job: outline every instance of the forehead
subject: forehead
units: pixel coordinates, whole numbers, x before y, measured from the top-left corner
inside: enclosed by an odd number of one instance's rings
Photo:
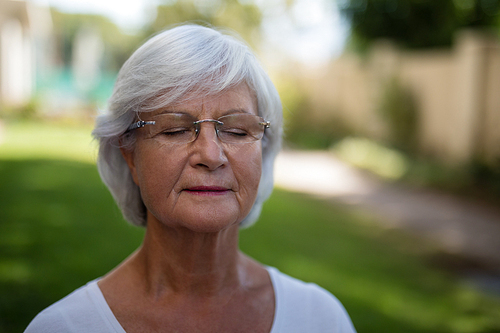
[[[225,114],[237,112],[243,112],[258,115],[257,100],[253,92],[246,83],[242,83],[213,95],[206,95],[199,93],[187,93],[180,101],[159,109],[152,112],[151,115],[155,115],[163,113],[178,112],[191,114],[195,116],[203,115],[205,117],[219,117]]]

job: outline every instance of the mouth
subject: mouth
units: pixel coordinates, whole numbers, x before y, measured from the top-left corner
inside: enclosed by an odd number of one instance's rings
[[[194,187],[188,188],[184,190],[186,192],[194,195],[209,196],[214,196],[223,195],[229,192],[231,190],[229,189],[224,187],[214,186],[196,186]]]

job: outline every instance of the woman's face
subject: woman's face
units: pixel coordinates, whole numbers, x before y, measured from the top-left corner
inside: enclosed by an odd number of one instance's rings
[[[261,164],[262,160],[261,141],[241,144],[226,144],[219,141],[215,131],[213,122],[205,122],[200,125],[199,135],[194,142],[179,144],[165,144],[162,134],[151,136],[145,127],[136,130],[137,140],[133,150],[121,150],[128,164],[135,182],[139,186],[143,200],[148,211],[148,224],[152,218],[165,225],[176,228],[182,227],[199,232],[214,232],[239,223],[247,216],[255,200],[261,175]],[[181,113],[188,114],[198,119],[216,119],[222,116],[234,113],[246,113],[257,115],[256,101],[246,84],[241,84],[216,96],[206,97],[189,96],[185,101],[153,112],[141,114],[141,120],[149,120],[163,113]]]

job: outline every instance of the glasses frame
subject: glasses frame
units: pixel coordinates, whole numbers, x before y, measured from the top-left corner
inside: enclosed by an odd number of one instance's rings
[[[198,120],[193,122],[195,130],[195,135],[192,141],[183,142],[179,142],[179,144],[184,143],[190,143],[196,141],[198,137],[200,130],[200,124],[207,122],[211,122],[215,124],[214,128],[217,136],[220,141],[224,142],[219,135],[219,129],[217,125],[221,126],[225,124],[217,119],[204,119]],[[151,120],[153,121],[147,121],[139,120],[131,124],[127,129],[125,133],[141,128],[145,127],[147,125],[155,125],[157,121]],[[271,127],[271,122],[266,120],[259,116],[255,116],[265,120],[258,123],[259,125],[264,126],[263,135],[266,129]],[[253,141],[245,142],[241,143],[248,143],[258,141],[262,139],[262,137]],[[224,115],[218,119],[225,117]],[[230,143],[233,144],[238,144],[236,143]]]

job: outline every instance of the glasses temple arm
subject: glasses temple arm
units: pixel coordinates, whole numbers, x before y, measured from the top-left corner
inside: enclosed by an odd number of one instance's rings
[[[127,131],[129,131],[140,128],[144,127],[146,125],[154,125],[155,123],[155,121],[144,121],[140,120],[130,125],[127,129]]]
[[[261,125],[265,127],[266,128],[270,128],[270,121],[266,121],[264,122],[260,122],[259,125]]]

